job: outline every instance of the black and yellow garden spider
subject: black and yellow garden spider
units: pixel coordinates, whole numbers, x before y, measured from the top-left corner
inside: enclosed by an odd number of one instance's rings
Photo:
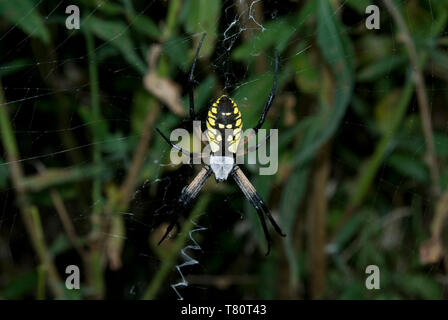
[[[207,136],[211,151],[209,165],[205,165],[193,180],[182,192],[176,204],[176,208],[171,222],[159,243],[163,241],[171,231],[175,224],[180,213],[187,208],[190,203],[197,195],[209,177],[213,173],[217,182],[225,181],[230,175],[256,210],[264,232],[267,243],[267,256],[270,252],[271,246],[271,240],[265,217],[266,216],[278,234],[284,237],[285,236],[271,214],[268,208],[252,184],[235,162],[242,132],[242,117],[236,103],[228,95],[223,95],[210,107],[206,118]],[[193,84],[193,74],[200,50],[206,34],[203,34],[195,54],[189,75],[188,82],[190,113],[191,121],[195,120]],[[267,113],[274,99],[277,84],[278,62],[278,57],[276,52],[273,85],[262,114],[253,132],[257,133],[263,124]],[[203,156],[200,154],[192,153],[172,143],[157,127],[157,131],[170,146],[190,157],[190,159]],[[256,150],[262,144],[258,144],[255,148]],[[269,134],[264,142],[270,138]],[[222,155],[224,150],[227,155]],[[252,150],[247,150],[246,153]]]

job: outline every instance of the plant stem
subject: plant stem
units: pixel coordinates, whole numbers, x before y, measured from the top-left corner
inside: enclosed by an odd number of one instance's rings
[[[103,173],[106,169],[102,166],[84,165],[80,165],[70,168],[49,168],[41,172],[23,178],[22,185],[28,192],[38,192],[48,188],[53,188],[63,184],[78,183]]]
[[[101,201],[101,175],[98,173],[93,180],[93,186],[92,199],[93,203],[92,220],[91,244],[90,267],[90,284],[94,286],[95,296],[98,298],[104,298],[104,289],[103,268],[101,260],[101,248],[100,241],[102,225],[102,219],[101,214],[102,210]],[[93,36],[89,28],[85,28],[85,33],[89,64],[90,95],[91,99],[92,119],[95,123],[100,120],[99,89],[98,70]],[[100,166],[102,161],[100,145],[93,143],[93,162],[94,166]],[[98,131],[93,128],[93,138],[94,142],[99,141],[100,139]]]
[[[133,156],[132,161],[130,168],[127,173],[126,177],[120,189],[121,197],[121,206],[123,210],[127,210],[128,205],[135,188],[135,186],[138,180],[139,174],[144,162],[145,156],[146,155],[153,136],[153,127],[158,117],[160,107],[158,103],[150,105],[150,110],[148,110],[143,126],[141,135],[136,149]]]
[[[402,38],[412,66],[413,72],[413,79],[416,89],[418,104],[420,112],[423,131],[426,147],[426,159],[429,169],[432,182],[432,189],[433,195],[437,197],[440,193],[439,172],[435,151],[435,147],[431,119],[431,114],[426,91],[425,83],[415,46],[405,22],[401,14],[391,0],[383,0],[383,2],[391,14],[402,34]]]
[[[19,161],[20,157],[15,137],[12,130],[11,123],[4,100],[3,89],[0,81],[0,127],[1,137],[6,153],[8,163],[10,170],[12,183],[17,197],[17,201],[24,224],[31,241],[33,248],[37,255],[40,262],[40,268],[44,268],[48,276],[48,283],[53,293],[56,298],[61,298],[65,295],[61,286],[61,281],[45,241],[44,235],[38,210],[31,204],[22,182],[24,176],[23,169]]]
[[[192,221],[196,220],[207,206],[210,199],[209,195],[203,195],[198,201],[196,205],[192,211],[190,215],[183,225],[181,230],[173,246],[169,252],[166,256],[159,269],[149,285],[142,299],[149,300],[154,299],[159,291],[160,287],[167,276],[172,269],[174,265],[177,260],[178,255],[180,251],[185,245],[188,236],[194,225]]]
[[[170,37],[171,37],[175,30],[176,26],[178,22],[178,15],[182,2],[179,0],[170,0],[169,5],[166,23],[166,27],[164,30],[163,39],[166,40]]]
[[[44,300],[45,298],[45,289],[46,273],[45,266],[41,265],[37,267],[37,292],[36,297],[37,295],[37,300]]]
[[[54,206],[63,226],[64,230],[73,246],[77,251],[81,258],[85,261],[86,259],[86,253],[83,248],[81,241],[76,232],[76,230],[71,220],[70,216],[62,198],[58,191],[55,189],[50,189],[50,196]]]
[[[89,73],[90,93],[92,113],[92,121],[96,122],[100,121],[101,115],[100,116],[99,95],[99,85],[97,65],[94,43],[94,39],[91,31],[87,28],[85,32],[88,53],[89,67]],[[93,182],[93,211],[95,222],[93,226],[95,231],[99,231],[100,228],[98,215],[100,214],[101,206],[98,205],[101,198],[101,182],[100,175],[97,174]],[[101,154],[100,145],[93,143],[93,160],[94,166],[101,164]],[[94,142],[99,141],[98,132],[97,130],[93,129],[93,138]]]
[[[414,91],[414,87],[411,75],[407,77],[406,83],[402,91],[400,99],[395,108],[395,112],[391,121],[390,126],[377,145],[374,152],[362,167],[363,169],[359,173],[355,183],[356,187],[355,191],[350,198],[349,202],[341,219],[335,229],[334,235],[338,234],[341,228],[350,218],[358,207],[360,206],[367,196],[373,181],[383,161],[390,149],[391,144],[397,130],[402,122],[405,115]]]

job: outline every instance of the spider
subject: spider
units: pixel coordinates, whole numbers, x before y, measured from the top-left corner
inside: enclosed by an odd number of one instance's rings
[[[235,162],[239,142],[241,138],[242,126],[242,117],[236,103],[227,95],[223,95],[210,106],[206,120],[207,129],[206,133],[212,154],[210,155],[209,164],[204,166],[190,184],[184,188],[177,202],[173,218],[159,244],[166,238],[176,224],[179,214],[185,210],[196,196],[213,172],[217,183],[227,180],[230,174],[245,196],[255,209],[260,220],[267,243],[266,257],[271,251],[271,238],[267,227],[265,215],[278,234],[284,237],[286,236],[273,218],[268,208],[252,184]],[[188,85],[190,120],[196,120],[194,109],[193,74],[200,50],[206,34],[204,33],[198,45],[189,74]],[[263,124],[267,113],[273,101],[276,89],[278,68],[278,55],[275,51],[275,64],[273,85],[265,106],[257,125],[252,129],[256,134]],[[192,153],[172,143],[157,127],[157,131],[168,144],[173,148],[192,158],[203,156],[200,154]],[[223,156],[222,151],[229,151],[231,156]],[[271,135],[267,135],[264,142],[268,140]],[[256,151],[261,143],[254,147]]]

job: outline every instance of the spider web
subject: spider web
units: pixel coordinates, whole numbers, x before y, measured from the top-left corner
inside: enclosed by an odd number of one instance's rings
[[[135,36],[129,51],[122,51],[113,38],[106,41],[96,34],[94,51],[98,58],[101,119],[93,119],[89,111],[90,102],[89,60],[82,31],[65,30],[65,1],[33,1],[32,10],[25,12],[16,24],[2,22],[0,37],[0,71],[5,101],[0,107],[7,107],[20,153],[20,159],[8,161],[5,150],[1,155],[0,174],[1,200],[0,229],[1,257],[0,294],[17,281],[17,274],[35,276],[34,254],[28,243],[25,227],[21,221],[15,190],[9,182],[11,162],[22,165],[26,176],[34,176],[55,168],[66,168],[74,180],[31,192],[30,200],[39,208],[47,242],[61,271],[66,265],[82,263],[73,250],[56,213],[50,191],[59,192],[78,235],[89,235],[91,212],[105,205],[108,197],[120,187],[126,177],[143,128],[143,110],[157,104],[162,114],[171,113],[152,125],[169,130],[181,126],[188,128],[187,115],[179,116],[153,96],[149,98],[142,83],[144,76],[128,61],[137,54],[143,61],[155,41],[141,35]],[[426,267],[418,264],[419,246],[428,236],[428,228],[420,232],[414,242],[407,241],[419,223],[428,224],[433,215],[434,205],[425,190],[428,174],[421,160],[426,145],[421,135],[417,99],[411,98],[406,124],[393,142],[399,147],[381,162],[368,199],[371,207],[362,209],[362,218],[354,219],[344,228],[341,236],[327,244],[329,297],[340,298],[338,291],[353,283],[353,292],[344,292],[349,297],[375,297],[364,291],[364,269],[369,264],[379,264],[389,287],[383,297],[436,297],[441,287],[445,295],[446,277],[437,263]],[[249,128],[256,120],[263,105],[255,106],[251,97],[261,95],[267,97],[272,81],[273,51],[271,46],[263,47],[263,37],[277,31],[276,22],[296,13],[278,1],[222,1],[216,34],[209,34],[205,41],[214,41],[215,50],[201,52],[195,75],[196,109],[202,117],[210,103],[224,92],[235,97]],[[191,285],[181,290],[184,297],[210,297],[273,298],[267,291],[275,285],[270,282],[269,271],[284,267],[277,259],[254,259],[262,265],[258,270],[251,262],[224,247],[238,247],[245,256],[256,255],[264,240],[254,212],[231,183],[216,185],[212,177],[200,195],[210,193],[210,205],[202,212],[198,236],[203,240],[201,253],[191,252],[190,262],[176,267],[188,266],[180,278]],[[108,297],[140,298],[164,260],[162,250],[154,245],[165,230],[172,204],[197,171],[194,166],[175,166],[169,163],[170,148],[155,134],[152,139],[128,207],[124,210],[114,210],[113,215],[122,216],[125,232],[111,230],[105,238],[122,240],[124,263],[114,271],[106,272],[107,283],[110,287]],[[391,65],[373,84],[357,84],[353,93],[359,97],[387,98],[382,93],[394,89],[398,92],[374,112],[361,102],[352,101],[334,136],[335,143],[331,156],[331,174],[325,190],[329,206],[329,221],[339,217],[347,199],[351,181],[357,175],[361,161],[372,153],[382,130],[367,116],[391,118],[389,108],[399,95],[395,80],[402,77]],[[274,117],[286,114],[291,95],[297,109],[295,118],[311,119],[317,108],[304,107],[319,84],[303,82],[325,66],[318,57],[317,28],[302,28],[312,24],[314,18],[311,14],[300,23],[291,27],[293,35],[281,43],[279,93],[266,127],[272,126]],[[170,49],[185,50],[184,59],[172,64],[168,71],[180,88],[183,105],[187,110],[186,81],[191,60],[189,55],[208,26],[196,25],[192,34],[179,26],[176,36],[163,42],[159,59],[174,60]],[[159,23],[167,8],[155,1],[134,3],[134,16],[124,19],[106,5],[125,6],[127,1],[98,1],[95,6],[81,7],[82,22],[100,17],[121,21],[123,27],[117,38],[132,32],[142,17],[148,16]],[[355,12],[353,1],[342,1],[331,13],[344,22],[343,34],[354,38],[364,25],[365,15]],[[397,41],[393,20],[382,17],[380,43],[387,44],[384,48],[372,48],[357,42],[360,51],[382,51],[399,59],[403,54]],[[51,49],[47,50],[36,41],[34,32],[24,33],[20,26],[35,11],[39,12],[54,37]],[[431,109],[440,112],[438,107],[446,96],[446,85],[438,76],[436,63],[431,63],[425,79]],[[275,177],[254,179],[254,183],[268,204],[282,198],[283,187]],[[283,124],[279,135],[289,136],[288,147],[280,150],[280,165],[293,155],[290,151],[302,136],[293,133],[302,128]],[[437,123],[436,147],[443,157],[448,139],[448,126]],[[173,272],[164,282],[159,296],[175,299],[170,287],[179,287],[177,272]],[[90,180],[99,170],[104,187],[101,199],[93,200]],[[300,279],[308,279],[303,246],[295,256]],[[93,167],[90,155],[94,147],[100,148],[104,162],[101,168]],[[431,22],[437,21],[430,1],[426,1]],[[400,169],[400,161],[405,153],[410,165]],[[418,282],[429,288],[423,295],[417,291]],[[396,261],[390,262],[392,252],[403,252]],[[256,166],[247,166],[248,173],[256,176]],[[271,209],[278,218],[280,209],[278,204]],[[61,118],[55,118],[55,108],[61,109]],[[245,294],[239,293],[238,288],[249,287]],[[178,222],[189,221],[187,212]],[[306,211],[307,199],[298,207]],[[183,250],[193,247],[188,239]],[[304,215],[295,218],[305,225]],[[351,150],[360,150],[362,158]],[[247,51],[251,59],[241,56]],[[168,239],[168,247],[176,240]],[[237,261],[233,266],[226,259]],[[403,6],[409,1],[398,1]]]

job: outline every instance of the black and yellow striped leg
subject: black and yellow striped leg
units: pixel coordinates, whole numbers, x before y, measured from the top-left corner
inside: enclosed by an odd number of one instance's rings
[[[207,166],[202,168],[198,174],[188,186],[183,190],[181,195],[176,203],[175,207],[173,211],[173,216],[169,225],[161,239],[158,244],[160,245],[166,238],[176,224],[178,218],[183,211],[187,209],[192,200],[195,199],[199,192],[202,188],[206,181],[210,176],[212,172],[211,168]]]
[[[286,236],[276,222],[272,216],[269,210],[259,195],[254,187],[244,174],[241,169],[237,166],[235,166],[231,174],[233,178],[242,191],[246,197],[256,210],[260,220],[264,232],[268,247],[266,255],[269,255],[271,247],[271,238],[266,224],[265,215],[266,215],[277,233],[282,236]]]
[[[255,132],[255,133],[260,129],[264,122],[267,114],[270,108],[275,97],[275,95],[277,84],[278,64],[278,54],[276,49],[275,52],[275,59],[274,76],[272,89],[265,106],[262,114],[259,121],[255,127],[253,128]]]
[[[188,81],[189,100],[190,110],[190,118],[191,120],[195,120],[194,101],[194,71],[196,63],[198,58],[199,52],[203,43],[206,33],[204,33],[200,41],[194,57],[192,65],[190,71]]]

